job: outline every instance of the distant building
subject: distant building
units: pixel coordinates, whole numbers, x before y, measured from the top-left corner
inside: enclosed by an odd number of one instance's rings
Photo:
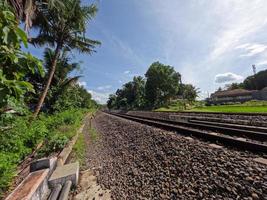
[[[222,104],[232,102],[239,102],[241,103],[252,100],[267,100],[267,87],[266,87],[261,90],[252,90],[238,89],[230,90],[218,91],[214,93],[211,94],[210,98],[207,99],[207,103],[210,104]]]

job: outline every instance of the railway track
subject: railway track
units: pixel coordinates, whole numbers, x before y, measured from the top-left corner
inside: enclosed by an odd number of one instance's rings
[[[235,124],[229,124],[197,120],[179,121],[175,121],[163,119],[159,119],[147,117],[131,115],[127,114],[114,113],[106,112],[109,114],[124,118],[130,120],[145,124],[156,127],[179,132],[179,133],[184,135],[197,137],[209,141],[223,144],[226,146],[230,146],[241,149],[256,152],[263,153],[267,153],[267,128],[263,127],[247,126]]]
[[[250,116],[267,116],[267,113],[261,112],[262,113],[250,112],[251,113],[247,112],[243,112],[245,113],[239,112],[206,112],[198,111],[200,112],[194,111],[179,111],[181,112],[177,111],[153,111],[159,113],[164,113],[179,114],[186,115],[184,114],[195,115],[201,115],[205,114],[210,115],[214,114],[219,115],[233,115]]]

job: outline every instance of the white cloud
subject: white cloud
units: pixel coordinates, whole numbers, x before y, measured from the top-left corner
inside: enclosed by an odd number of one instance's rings
[[[226,72],[228,73],[218,74],[215,76],[215,82],[218,83],[227,83],[232,82],[239,81],[243,80],[243,77],[239,75],[235,74],[231,72]]]
[[[99,86],[98,85],[97,90],[100,90],[101,91],[110,89],[112,86],[110,85],[105,85],[103,86]]]
[[[86,87],[87,85],[88,84],[84,81],[78,81],[78,85],[81,86]]]
[[[128,70],[123,72],[125,74],[129,74],[131,72]]]
[[[229,52],[236,46],[240,45],[240,41],[257,32],[263,28],[266,24],[266,2],[261,0],[252,1],[240,0],[234,1],[236,0],[228,0],[224,1],[218,1],[217,6],[218,14],[224,17],[221,29],[219,32],[215,41],[213,50],[211,53],[211,58],[215,59],[227,52]],[[261,49],[258,45],[255,50],[252,49],[251,55],[258,52],[262,50],[262,46]],[[247,55],[250,56],[250,54]]]
[[[246,44],[239,45],[234,48],[236,49],[245,49],[252,44],[248,43],[244,43]]]
[[[152,24],[156,27],[159,27],[158,31],[161,37],[159,39],[161,46],[159,59],[164,62],[174,66],[177,71],[182,72],[183,79],[194,83],[203,90],[212,92],[217,86],[209,81],[218,73],[230,71],[239,72],[244,77],[251,73],[250,67],[245,68],[245,66],[249,66],[255,62],[257,66],[256,57],[252,55],[260,55],[261,60],[264,60],[263,54],[267,54],[265,47],[260,45],[265,43],[265,33],[267,29],[267,0],[255,0],[251,1],[245,0],[215,0],[211,1],[205,0],[201,1],[193,0],[189,1],[157,0],[148,0],[144,1],[138,1],[145,16],[149,19],[155,19],[157,24]],[[228,75],[227,79],[229,81],[242,78]],[[146,9],[146,2],[149,2],[150,9]],[[244,57],[239,57],[241,53]]]
[[[93,99],[99,103],[101,104],[105,104],[107,102],[109,95],[109,93],[104,92],[104,93],[93,91],[95,90],[88,90],[89,93],[91,93]]]
[[[239,56],[244,57],[249,57],[259,54],[263,53],[267,48],[267,45],[261,44],[247,44],[249,43],[241,45],[240,45],[235,48],[237,49],[241,49],[245,51],[245,53]]]
[[[256,63],[256,66],[265,65],[267,65],[267,60],[262,60],[264,61],[258,61],[260,62]]]

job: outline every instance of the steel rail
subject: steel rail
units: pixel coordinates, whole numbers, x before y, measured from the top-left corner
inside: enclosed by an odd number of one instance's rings
[[[252,126],[248,125],[244,125],[231,123],[219,122],[211,121],[207,121],[196,119],[189,119],[190,122],[198,123],[202,124],[213,125],[224,127],[235,128],[240,129],[253,131],[258,132],[267,133],[267,127]]]
[[[252,116],[267,116],[267,113],[263,112],[262,113],[248,112],[209,112],[193,111],[179,111],[181,112],[177,111],[152,111],[154,112],[161,113],[165,113],[180,114],[184,115],[185,114],[192,114],[201,115],[205,114],[204,115],[208,114],[225,115],[235,115]],[[141,110],[140,112],[142,112]]]
[[[178,121],[162,119],[148,117],[132,115],[128,114],[123,114],[129,116],[143,118],[141,119],[154,120],[160,122],[172,124],[189,127],[204,130],[217,131],[224,134],[232,136],[245,137],[263,142],[267,141],[267,132],[264,132],[264,127],[259,127],[258,130],[256,126],[252,128],[250,127],[253,130],[249,130],[248,126],[238,125],[232,127],[228,125],[221,123],[214,122],[213,124],[208,124],[192,121],[194,120],[188,120],[188,122],[182,121]]]
[[[230,146],[241,149],[256,152],[267,153],[267,145],[265,144],[261,144],[253,141],[249,141],[243,140],[226,135],[217,134],[215,133],[211,133],[201,130],[195,128],[180,126],[177,125],[172,123],[168,123],[160,121],[158,121],[154,119],[145,119],[141,117],[133,116],[122,114],[112,113],[106,112],[106,113],[123,118],[141,123],[156,127],[179,132],[179,134],[188,135],[190,135],[201,138],[205,140],[217,143],[218,142],[223,144],[226,146]]]

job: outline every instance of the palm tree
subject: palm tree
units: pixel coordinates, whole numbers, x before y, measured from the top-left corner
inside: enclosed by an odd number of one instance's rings
[[[63,50],[59,57],[57,61],[55,73],[51,82],[49,90],[46,97],[45,102],[46,111],[51,112],[51,108],[58,98],[67,89],[77,83],[78,79],[82,76],[69,76],[71,72],[80,68],[80,63],[72,63],[71,60],[66,51]],[[44,52],[43,61],[43,66],[46,72],[45,76],[41,76],[40,73],[31,74],[27,74],[25,77],[26,80],[32,83],[37,93],[29,93],[27,96],[29,97],[27,102],[29,105],[33,105],[37,103],[41,92],[45,86],[45,80],[47,80],[49,76],[49,72],[51,68],[52,64],[52,60],[54,56],[55,52],[50,48],[46,48]]]
[[[40,15],[38,8],[38,4],[46,4],[50,8],[54,7],[55,8],[62,7],[64,6],[64,2],[61,1],[63,0],[8,0],[9,4],[13,7],[14,12],[18,20],[20,20],[24,21],[25,25],[25,30],[28,32],[32,25],[35,18],[39,13]]]
[[[63,51],[59,58],[58,59],[55,73],[51,82],[50,88],[51,88],[48,93],[47,97],[45,101],[46,108],[51,111],[51,108],[58,98],[65,90],[75,84],[81,76],[77,76],[71,77],[68,75],[75,70],[79,69],[80,66],[79,63],[70,63],[70,59],[67,54],[67,52],[63,50]],[[47,72],[49,72],[51,68],[52,64],[52,60],[54,56],[55,52],[49,48],[46,48],[44,54],[44,66]],[[50,75],[48,73],[45,79]]]
[[[134,90],[135,96],[134,107],[137,108],[141,108],[143,105],[144,107],[145,101],[144,97],[145,93],[145,81],[143,77],[139,76],[134,76],[133,80]]]
[[[57,61],[61,52],[63,49],[70,50],[75,49],[83,53],[90,53],[95,52],[94,49],[96,45],[100,45],[99,41],[88,39],[85,35],[87,22],[92,19],[95,15],[97,11],[97,7],[93,4],[89,6],[81,6],[80,0],[67,0],[63,2],[65,3],[64,7],[56,8],[50,8],[43,4],[42,3],[39,9],[42,14],[36,18],[38,24],[40,24],[39,33],[37,37],[32,39],[31,42],[35,45],[43,46],[43,45],[47,44],[55,48],[55,53],[53,56],[50,69],[48,78],[46,82],[44,90],[41,95],[33,115],[33,118],[36,118],[39,113],[46,96],[55,72],[56,68]]]

